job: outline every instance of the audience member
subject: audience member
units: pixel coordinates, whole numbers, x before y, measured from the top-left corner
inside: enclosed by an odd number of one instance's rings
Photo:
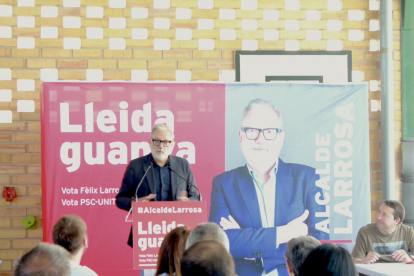
[[[182,276],[235,276],[235,266],[233,258],[225,247],[219,242],[212,240],[208,240],[195,243],[185,252],[181,261],[181,272]]]
[[[355,265],[351,256],[346,249],[330,243],[325,244],[321,245],[311,251],[302,266],[299,272],[299,276],[358,276],[358,273],[356,269]]]
[[[226,234],[221,227],[214,223],[205,223],[197,226],[191,233],[187,241],[186,248],[187,249],[191,247],[194,244],[201,241],[212,240],[219,242],[221,244],[229,251],[229,242],[228,238]]]
[[[319,241],[314,238],[310,236],[303,236],[294,238],[289,241],[287,245],[286,260],[289,276],[299,276],[299,271],[305,260],[308,255],[312,250],[321,245]]]
[[[16,260],[14,264],[14,276],[68,276],[71,274],[70,261],[69,263],[70,254],[66,250],[59,246],[45,243],[40,243],[40,244]]]
[[[385,200],[380,206],[376,218],[376,222],[367,225],[361,228],[357,237],[355,246],[352,253],[355,263],[364,263],[366,264],[378,262],[398,262],[413,263],[414,243],[414,233],[413,228],[402,224],[405,214],[405,208],[400,202],[393,200]]]
[[[168,276],[181,276],[180,263],[186,247],[186,242],[191,232],[190,228],[184,227],[179,227],[174,229],[166,235],[161,245],[158,255],[157,267],[155,275]]]
[[[95,272],[89,268],[85,266],[81,266],[80,262],[83,255],[88,246],[88,240],[86,232],[86,223],[79,217],[75,215],[68,215],[62,217],[55,225],[53,229],[53,239],[54,243],[61,246],[67,250],[70,254],[71,276],[83,275],[84,276],[98,276]]]

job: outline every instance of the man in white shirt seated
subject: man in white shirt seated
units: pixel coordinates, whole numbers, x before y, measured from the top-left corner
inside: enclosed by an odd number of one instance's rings
[[[85,251],[88,247],[88,240],[86,232],[86,224],[83,219],[75,215],[68,215],[62,217],[55,225],[53,229],[53,239],[54,243],[63,247],[71,254],[70,262],[71,264],[71,276],[98,276],[95,272],[89,268],[85,266],[81,266],[80,263],[82,257]]]
[[[414,263],[412,258],[414,251],[414,232],[412,227],[402,224],[405,214],[404,206],[400,202],[393,200],[386,200],[381,204],[376,217],[376,222],[367,225],[361,228],[358,234],[355,246],[352,253],[355,263],[359,263],[368,264],[378,262],[397,262]]]

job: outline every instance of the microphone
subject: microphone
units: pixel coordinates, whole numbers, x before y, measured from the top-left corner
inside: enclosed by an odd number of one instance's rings
[[[191,187],[197,188],[196,189],[198,192],[198,200],[201,201],[202,201],[202,197],[200,192],[198,188],[193,184],[188,181],[180,175],[173,169],[171,167],[169,163],[168,166],[168,171],[169,169],[172,173],[173,172],[179,177],[185,181],[190,185],[190,189]],[[187,189],[187,193],[189,190],[189,189]]]
[[[149,169],[153,167],[153,162],[151,161],[150,165],[146,171],[145,172],[139,183],[135,192],[135,201],[138,202],[138,199],[137,194],[138,190],[149,170]]]

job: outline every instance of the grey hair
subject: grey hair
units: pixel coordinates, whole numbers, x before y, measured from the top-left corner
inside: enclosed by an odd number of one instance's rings
[[[152,129],[151,132],[151,137],[155,131],[156,130],[166,131],[170,133],[169,134],[171,138],[171,140],[174,140],[174,134],[170,128],[171,127],[169,127],[165,124],[155,124]]]
[[[319,241],[314,238],[310,236],[299,236],[301,237],[294,238],[288,242],[287,246],[286,259],[290,264],[292,268],[294,275],[298,276],[300,269],[304,262],[306,258],[312,250],[321,245]]]
[[[212,240],[210,241],[204,241],[198,242],[191,246],[183,255],[181,262],[181,274],[184,276],[191,276],[195,275],[200,276],[235,276],[235,264],[233,258],[223,245],[216,241]]]
[[[186,249],[190,248],[192,245],[196,243],[201,241],[214,240],[220,243],[221,244],[229,251],[229,241],[227,236],[223,229],[216,224],[214,223],[206,223],[198,225],[194,230],[193,230],[188,238],[186,245]]]
[[[262,99],[257,98],[251,101],[250,101],[243,111],[242,116],[242,122],[247,115],[249,111],[250,111],[256,106],[267,107],[274,111],[278,116],[281,127],[283,130],[283,120],[281,115],[279,111],[272,104],[267,101]]]
[[[58,245],[54,245],[45,243],[40,243],[40,244],[19,258],[14,262],[14,275],[17,276],[71,276],[70,253],[62,247]]]

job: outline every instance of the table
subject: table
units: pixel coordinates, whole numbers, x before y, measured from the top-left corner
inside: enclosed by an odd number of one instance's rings
[[[356,264],[356,266],[358,273],[367,274],[365,275],[374,276],[403,276],[414,275],[414,264],[396,263],[375,263],[373,264]]]

